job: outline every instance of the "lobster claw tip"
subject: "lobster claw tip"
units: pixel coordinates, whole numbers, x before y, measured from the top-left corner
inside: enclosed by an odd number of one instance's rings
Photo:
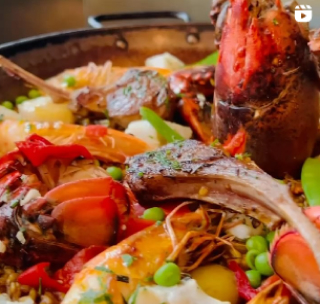
[[[296,231],[288,227],[283,227],[277,234],[270,248],[270,263],[276,274],[285,282],[309,299],[319,302],[320,300],[320,272],[314,255],[305,241]],[[320,207],[312,207],[305,210],[305,213],[312,222],[318,227],[320,227]]]

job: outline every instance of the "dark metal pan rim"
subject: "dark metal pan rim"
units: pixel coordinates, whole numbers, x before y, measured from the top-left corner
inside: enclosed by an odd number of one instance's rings
[[[30,48],[40,47],[44,47],[49,44],[53,44],[62,43],[72,38],[81,38],[89,36],[101,35],[108,34],[118,34],[122,32],[127,32],[143,30],[154,29],[169,29],[186,30],[190,29],[195,28],[199,30],[214,30],[213,26],[209,23],[183,23],[179,24],[174,24],[138,25],[130,25],[96,29],[86,28],[71,30],[56,32],[34,36],[13,41],[8,43],[0,44],[0,54],[6,53],[6,51],[10,49],[10,51],[14,53],[19,50],[16,49],[22,47],[24,52]]]

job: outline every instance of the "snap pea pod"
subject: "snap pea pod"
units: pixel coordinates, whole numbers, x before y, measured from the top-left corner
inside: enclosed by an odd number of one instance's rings
[[[154,128],[159,134],[165,138],[168,143],[173,142],[177,140],[182,140],[186,139],[184,138],[178,133],[166,124],[164,120],[153,111],[150,109],[145,107],[141,107],[140,110],[140,115],[141,115],[143,119],[147,120]]]
[[[219,56],[219,52],[215,51],[215,52],[209,55],[203,59],[191,65],[191,66],[195,66],[210,65],[216,65],[218,61]]]
[[[310,206],[319,206],[320,204],[320,159],[314,158],[308,158],[303,165],[301,178],[302,186],[308,202]]]

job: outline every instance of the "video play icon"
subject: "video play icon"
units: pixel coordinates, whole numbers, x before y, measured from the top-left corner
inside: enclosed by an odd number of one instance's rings
[[[310,22],[312,19],[312,7],[309,5],[297,5],[295,8],[295,20],[298,22]]]

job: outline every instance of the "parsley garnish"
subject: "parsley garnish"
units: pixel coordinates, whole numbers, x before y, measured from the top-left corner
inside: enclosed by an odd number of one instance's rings
[[[104,266],[98,266],[94,268],[96,269],[94,270],[96,270],[108,273],[113,274],[114,272],[108,268]]]
[[[15,199],[10,202],[10,207],[13,208],[17,207],[19,204],[19,200],[17,199]]]
[[[81,298],[79,301],[80,304],[88,304],[104,302],[104,301],[108,303],[109,304],[113,304],[113,303],[109,294],[104,294],[99,291],[95,291],[91,289],[82,294]]]
[[[38,293],[40,296],[42,293],[42,279],[40,276],[39,280],[39,284]]]
[[[108,119],[109,117],[109,112],[107,108],[104,113],[106,118]]]
[[[153,282],[153,276],[149,276],[145,278],[144,281],[147,282]]]
[[[279,25],[279,21],[275,18],[273,20],[273,24],[275,25]]]
[[[171,162],[173,163],[171,164],[172,168],[176,170],[180,170],[181,168],[181,164],[177,161],[176,160]]]
[[[220,145],[220,143],[219,139],[215,139],[210,145],[210,146],[215,147],[218,145]]]
[[[249,158],[250,156],[250,154],[249,153],[246,153],[242,154],[236,154],[235,157],[237,160],[244,160],[245,158]]]
[[[121,256],[123,261],[123,264],[128,267],[131,266],[136,258],[132,256],[129,254],[125,254]]]
[[[142,178],[144,175],[144,173],[142,172],[140,172],[137,174],[139,178]]]

